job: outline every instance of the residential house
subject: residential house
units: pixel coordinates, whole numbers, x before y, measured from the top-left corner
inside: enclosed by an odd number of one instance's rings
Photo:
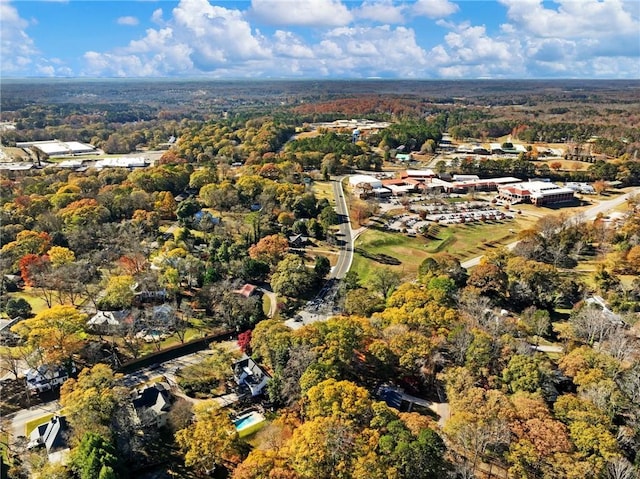
[[[152,307],[150,313],[150,320],[154,325],[161,326],[169,328],[174,326],[176,319],[176,310],[171,304],[167,303],[163,303],[163,304]]]
[[[144,303],[157,302],[164,303],[168,299],[169,295],[167,289],[161,289],[159,290],[144,290],[136,293],[134,300],[137,303]],[[174,235],[170,234],[172,240],[173,236]]]
[[[245,283],[240,289],[236,290],[233,291],[233,292],[241,295],[246,298],[248,298],[258,293],[259,291],[256,285],[251,285],[253,284]]]
[[[395,158],[397,162],[406,163],[413,161],[413,158],[411,153],[397,153]]]
[[[24,288],[24,281],[20,275],[9,274],[5,274],[2,282],[3,286],[7,292],[16,292]]]
[[[69,450],[69,446],[67,440],[68,425],[65,416],[58,416],[56,415],[48,421],[37,426],[31,433],[29,438],[28,449],[33,449],[43,447],[46,449],[50,462],[64,462]]]
[[[138,424],[143,427],[154,426],[158,428],[166,425],[169,411],[171,407],[171,399],[170,388],[168,384],[161,382],[157,382],[135,391],[132,402]]]
[[[43,364],[36,369],[30,369],[25,373],[27,388],[31,394],[35,394],[50,390],[63,384],[69,377],[68,371],[64,368],[60,366]],[[72,372],[75,372],[75,366],[72,367]]]
[[[111,335],[116,334],[124,328],[132,327],[134,325],[135,319],[130,311],[125,310],[117,311],[102,311],[100,310],[87,321],[87,326],[90,331],[96,334],[100,334]]]
[[[21,336],[11,331],[11,328],[19,322],[25,320],[20,315],[10,320],[0,320],[0,344],[7,346],[15,346],[19,344],[22,339]]]
[[[301,234],[297,234],[297,235],[290,236],[288,239],[289,243],[289,246],[293,248],[302,248],[306,245],[308,241],[308,237]]]
[[[257,396],[262,393],[266,386],[268,381],[271,377],[268,373],[261,368],[253,359],[245,355],[242,359],[234,363],[232,367],[234,372],[234,379],[239,386],[248,388],[249,391],[253,397]]]

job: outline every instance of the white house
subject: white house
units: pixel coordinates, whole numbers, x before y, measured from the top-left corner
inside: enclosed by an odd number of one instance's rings
[[[27,388],[31,394],[35,394],[51,390],[52,388],[61,386],[69,377],[69,375],[65,368],[58,366],[45,364],[40,366],[36,369],[30,369],[25,373]],[[75,365],[73,369],[75,372]]]
[[[27,446],[28,449],[33,449],[41,447],[45,447],[50,462],[65,462],[66,457],[70,451],[67,440],[67,432],[68,428],[65,416],[58,416],[56,415],[47,422],[40,424],[31,432]]]
[[[271,377],[251,358],[245,355],[243,358],[233,364],[234,378],[236,382],[239,386],[244,386],[248,388],[252,396],[257,396],[263,391],[266,386],[268,381]]]

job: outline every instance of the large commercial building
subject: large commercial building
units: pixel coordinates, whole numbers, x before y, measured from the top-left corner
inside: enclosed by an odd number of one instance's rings
[[[499,198],[512,203],[529,202],[538,206],[570,202],[574,200],[574,190],[565,187],[561,187],[550,182],[540,181],[531,181],[500,186],[498,186],[499,194]]]
[[[366,196],[370,194],[379,197],[391,196],[391,190],[384,187],[382,181],[372,176],[359,174],[360,175],[354,175],[349,177],[349,185],[356,190],[361,190],[357,193]]]
[[[65,142],[57,140],[49,140],[45,141],[21,142],[16,144],[17,147],[24,148],[36,149],[50,157],[55,156],[68,156],[94,153],[97,149],[91,145],[78,142],[75,141]]]

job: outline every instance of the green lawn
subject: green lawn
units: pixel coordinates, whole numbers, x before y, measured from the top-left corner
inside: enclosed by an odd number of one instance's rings
[[[23,291],[13,293],[9,296],[16,298],[23,298],[31,305],[33,314],[37,314],[42,311],[49,309],[44,299],[36,295],[27,289]]]
[[[394,258],[400,261],[400,265],[390,265],[381,263],[356,252],[351,269],[357,272],[359,276],[364,283],[381,268],[389,268],[401,274],[404,278],[409,279],[415,278],[419,264],[429,255],[427,250],[428,242],[422,237],[410,238],[403,234],[374,230],[366,230],[356,241],[355,248],[363,250],[370,254],[377,255],[383,254]]]
[[[184,343],[196,339],[203,337],[203,331],[205,335],[208,333],[207,331],[199,328],[188,328],[185,334]],[[168,338],[160,342],[162,350],[163,349],[180,344],[182,344],[178,336],[177,335],[173,335]],[[142,350],[144,355],[152,353],[157,352],[156,346],[152,343],[145,343]]]
[[[442,225],[436,239],[427,239],[421,236],[412,237],[399,233],[370,229],[362,233],[355,244],[356,251],[351,269],[358,273],[361,279],[365,282],[382,267],[387,267],[400,273],[404,279],[409,280],[415,278],[420,263],[426,258],[436,253],[443,252],[450,253],[462,261],[484,254],[498,247],[515,240],[519,227],[515,222],[495,222],[487,224],[473,223],[461,225]],[[397,265],[387,264],[365,256],[375,256],[386,255],[400,261]],[[360,254],[357,250],[364,250],[366,255]]]
[[[266,316],[268,316],[271,306],[271,301],[269,296],[265,294],[264,294],[262,298],[262,308],[265,315]]]
[[[331,181],[314,181],[312,185],[313,185],[313,191],[317,199],[322,199],[324,198],[333,203],[334,197],[333,185]]]
[[[35,428],[40,425],[49,421],[54,415],[54,413],[50,413],[34,419],[25,423],[25,436],[28,437]]]

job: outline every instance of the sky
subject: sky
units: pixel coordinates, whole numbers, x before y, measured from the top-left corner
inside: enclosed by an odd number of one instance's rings
[[[227,79],[338,79],[381,78],[416,79],[551,78],[640,79],[640,0],[495,0],[491,1],[419,0],[249,0],[242,1],[196,0],[162,1],[50,0],[46,1],[0,0],[1,78],[44,77],[107,77],[156,78],[161,77]]]

